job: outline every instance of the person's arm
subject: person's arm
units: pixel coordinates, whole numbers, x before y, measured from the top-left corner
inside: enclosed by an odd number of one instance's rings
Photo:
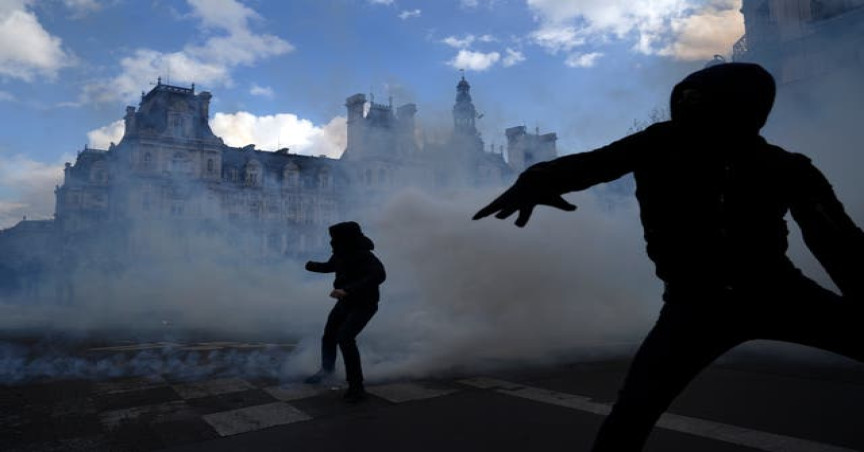
[[[521,228],[527,223],[536,205],[546,205],[568,211],[576,210],[576,206],[564,200],[560,195],[570,192],[583,190],[595,185],[617,179],[634,170],[648,147],[658,142],[657,137],[667,131],[672,125],[668,123],[661,123],[595,150],[583,153],[569,155],[534,165],[525,170],[511,187],[488,205],[477,212],[472,219],[476,220],[494,214],[496,218],[504,219],[519,211],[515,224]]]
[[[362,268],[360,272],[361,276],[353,281],[349,281],[345,286],[338,288],[350,295],[351,293],[368,290],[378,286],[386,280],[386,274],[383,265],[377,257],[370,253],[362,263]]]
[[[321,262],[309,261],[305,264],[305,270],[320,273],[331,273],[335,271],[334,257],[332,255],[329,260],[325,262]]]
[[[795,154],[793,171],[794,191],[790,210],[793,217],[800,227],[805,243],[844,295],[854,299],[864,301],[864,233],[846,213],[842,204],[837,198],[830,184],[821,172],[803,155]]]

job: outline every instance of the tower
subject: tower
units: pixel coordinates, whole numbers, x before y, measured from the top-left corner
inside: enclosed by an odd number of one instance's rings
[[[533,164],[553,159],[557,157],[557,151],[556,147],[557,135],[553,133],[540,134],[539,129],[536,129],[534,134],[529,134],[525,126],[517,126],[506,129],[508,162],[513,170],[519,172],[523,171]]]
[[[345,105],[347,109],[347,137],[346,156],[355,153],[360,146],[363,138],[364,121],[364,107],[366,103],[366,95],[358,93],[347,98]]]
[[[475,120],[478,116],[470,94],[470,85],[465,79],[463,74],[460,81],[457,85],[457,91],[456,102],[453,108],[454,130],[454,135],[472,137],[477,135]]]

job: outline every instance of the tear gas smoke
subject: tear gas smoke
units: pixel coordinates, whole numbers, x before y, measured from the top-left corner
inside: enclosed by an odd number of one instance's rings
[[[370,212],[364,226],[377,245],[376,252],[388,268],[388,280],[382,288],[381,310],[361,337],[367,375],[373,379],[428,375],[455,369],[479,369],[484,366],[543,362],[563,356],[589,356],[627,351],[646,331],[657,311],[660,289],[643,251],[634,203],[612,209],[596,195],[582,194],[575,198],[580,207],[577,215],[538,211],[528,228],[517,229],[508,222],[469,220],[474,211],[496,192],[477,190],[435,198],[418,191],[397,193],[379,212]],[[213,363],[204,363],[200,355],[148,351],[112,359],[73,358],[57,346],[36,347],[51,354],[29,353],[10,345],[1,349],[0,381],[19,381],[33,377],[107,377],[156,371],[182,377],[192,375],[253,375],[289,378],[317,367],[320,334],[332,301],[327,297],[332,276],[306,275],[300,263],[250,268],[217,264],[213,243],[201,244],[194,262],[170,261],[127,272],[112,279],[82,271],[73,277],[77,281],[73,304],[3,304],[2,328],[8,332],[49,331],[84,342],[95,337],[171,341],[205,337],[299,342],[292,355],[282,350],[208,357]],[[321,249],[322,260],[330,249]]]

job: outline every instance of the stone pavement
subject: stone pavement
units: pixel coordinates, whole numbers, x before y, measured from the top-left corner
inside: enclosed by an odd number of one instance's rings
[[[426,380],[380,382],[369,385],[370,398],[356,405],[343,402],[339,386],[290,384],[267,378],[209,378],[176,380],[162,375],[98,380],[68,380],[0,386],[0,451],[104,451],[327,450],[587,450],[603,416],[607,413],[627,363],[609,362],[539,367]],[[846,452],[864,449],[864,380],[859,372],[808,372],[776,366],[767,368],[714,366],[681,397],[660,422],[646,450],[701,451]]]

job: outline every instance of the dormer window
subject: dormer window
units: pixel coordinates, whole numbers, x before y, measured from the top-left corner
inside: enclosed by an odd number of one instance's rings
[[[184,128],[185,126],[183,117],[179,115],[173,115],[171,119],[171,124],[172,134],[175,136],[181,137],[185,135],[185,131]]]

